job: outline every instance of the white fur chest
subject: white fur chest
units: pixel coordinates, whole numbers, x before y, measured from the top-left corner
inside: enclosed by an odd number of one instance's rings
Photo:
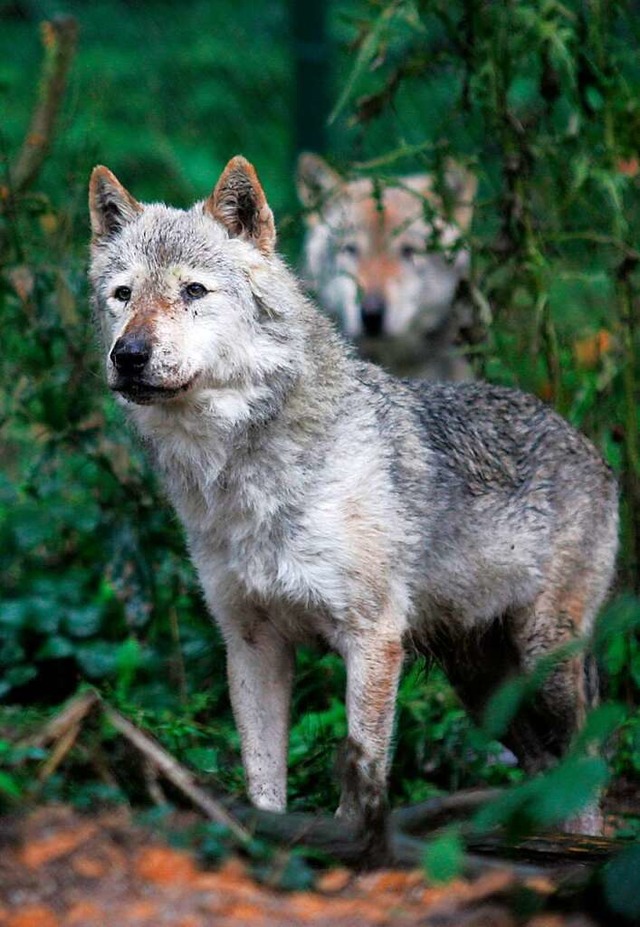
[[[353,622],[358,612],[369,614],[390,596],[403,599],[401,569],[397,561],[403,530],[398,518],[385,461],[373,451],[354,447],[350,433],[332,437],[332,454],[299,443],[289,429],[273,427],[257,452],[251,448],[247,439],[209,424],[204,441],[202,431],[170,430],[152,435],[156,456],[172,501],[185,528],[190,550],[211,610],[215,615],[225,601],[273,603],[285,622],[311,623],[294,635],[319,634],[330,640],[333,632],[325,623],[329,613],[334,623]]]
[[[205,590],[216,588],[216,595],[225,598],[230,594],[253,601],[279,603],[295,610],[340,613],[347,611],[350,596],[349,583],[351,551],[344,533],[344,521],[338,499],[327,504],[313,493],[296,492],[290,484],[285,488],[279,479],[267,480],[263,474],[262,481],[243,485],[241,492],[237,487],[217,486],[207,499],[213,516],[205,530],[194,529],[193,524],[186,523],[192,554]]]

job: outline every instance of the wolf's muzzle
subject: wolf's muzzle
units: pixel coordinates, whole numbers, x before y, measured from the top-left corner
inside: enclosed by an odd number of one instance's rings
[[[361,317],[364,333],[368,336],[374,337],[379,336],[383,333],[384,319],[386,308],[386,301],[382,294],[374,292],[363,296],[360,307]]]
[[[111,361],[120,375],[124,377],[139,377],[143,372],[151,357],[152,349],[151,343],[145,338],[137,334],[125,334],[117,340],[110,354]]]

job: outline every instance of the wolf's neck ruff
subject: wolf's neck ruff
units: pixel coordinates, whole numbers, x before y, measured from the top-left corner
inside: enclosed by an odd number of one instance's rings
[[[331,377],[325,376],[325,387],[319,386],[314,372],[319,360],[305,345],[296,365],[275,369],[268,382],[258,385],[249,383],[229,389],[218,387],[200,389],[185,397],[163,404],[131,407],[130,412],[140,432],[150,443],[175,505],[181,511],[186,508],[196,515],[202,528],[216,524],[217,516],[214,501],[236,495],[233,503],[239,512],[251,508],[251,498],[261,499],[261,505],[253,506],[258,521],[272,515],[294,495],[296,480],[292,471],[282,472],[281,457],[292,457],[303,471],[306,457],[312,448],[317,448],[329,424],[326,405],[318,400],[318,391],[330,391],[336,396],[340,388],[339,364],[331,367]],[[267,494],[273,497],[267,506],[263,505]],[[217,528],[224,531],[224,522],[217,521]]]
[[[186,212],[138,204],[105,168],[96,168],[91,186],[93,296],[106,343],[108,385],[123,396],[138,427],[151,444],[185,531],[207,602],[225,638],[232,705],[240,732],[248,792],[255,805],[276,810],[285,808],[288,717],[295,643],[319,636],[346,659],[349,736],[340,812],[373,829],[383,821],[386,777],[403,643],[407,636],[444,665],[470,711],[479,715],[495,687],[518,671],[531,671],[540,657],[589,630],[612,577],[617,541],[617,488],[606,466],[589,442],[533,397],[485,385],[407,385],[352,357],[327,320],[303,298],[294,278],[275,254],[273,218],[253,170],[242,158],[230,161],[210,199]],[[518,716],[503,739],[530,771],[540,769],[563,753],[584,716],[586,701],[580,681],[582,655],[557,664],[531,714]]]

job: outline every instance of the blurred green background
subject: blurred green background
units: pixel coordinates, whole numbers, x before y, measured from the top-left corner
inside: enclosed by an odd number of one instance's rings
[[[217,0],[186,2],[66,2],[62,12],[76,18],[79,32],[49,153],[28,183],[16,183],[16,167],[38,97],[44,59],[53,60],[57,41],[39,25],[62,11],[56,3],[0,3],[0,285],[2,340],[0,387],[0,698],[3,702],[0,743],[11,769],[14,733],[90,681],[149,728],[181,757],[228,789],[240,789],[238,745],[227,703],[221,642],[207,618],[177,524],[136,441],[102,383],[102,369],[89,316],[85,276],[87,240],[86,183],[93,164],[106,163],[138,198],[185,205],[208,194],[228,158],[240,152],[254,162],[276,215],[283,251],[296,264],[303,225],[294,185],[295,157],[301,148],[319,148],[339,169],[388,181],[409,170],[440,171],[449,156],[476,170],[480,184],[471,234],[474,299],[485,337],[470,350],[479,376],[537,392],[590,435],[619,475],[624,496],[619,580],[597,638],[608,698],[619,703],[626,718],[610,748],[610,769],[622,779],[640,773],[640,725],[634,715],[640,689],[639,621],[640,469],[637,398],[640,87],[640,6],[637,2],[485,0],[296,3]],[[505,783],[518,778],[487,733],[472,726],[440,674],[412,668],[402,684],[392,790],[396,801],[484,781]],[[336,659],[301,653],[291,751],[293,801],[325,807],[336,800],[332,755],[345,729],[342,668]],[[90,799],[113,788],[84,765],[81,773],[47,779],[50,794]],[[16,771],[0,782],[7,796],[29,787]]]

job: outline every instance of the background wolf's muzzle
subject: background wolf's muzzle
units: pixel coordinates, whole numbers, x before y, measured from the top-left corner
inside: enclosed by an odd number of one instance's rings
[[[361,319],[365,335],[374,337],[379,336],[383,333],[384,317],[386,309],[386,302],[384,296],[380,293],[375,292],[363,296],[360,307]]]

